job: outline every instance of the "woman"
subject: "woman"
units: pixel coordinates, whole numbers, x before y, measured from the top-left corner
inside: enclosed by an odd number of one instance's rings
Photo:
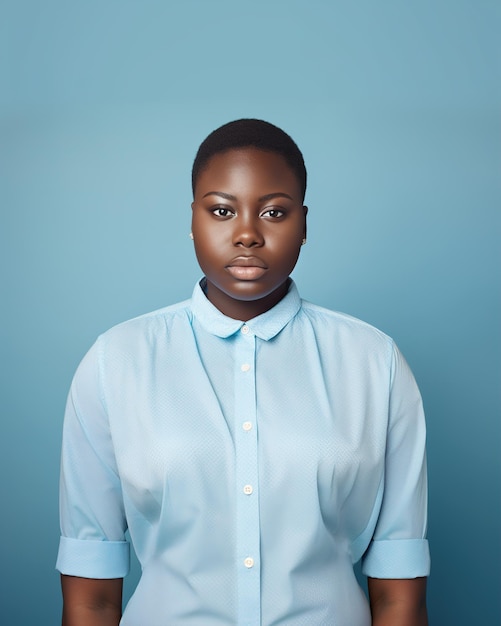
[[[429,571],[426,519],[425,427],[420,397],[411,372],[391,339],[364,322],[302,301],[290,276],[306,238],[306,172],[302,156],[294,141],[279,128],[259,120],[237,120],[217,129],[201,144],[193,166],[192,240],[204,277],[196,286],[191,299],[121,324],[101,336],[83,360],[72,383],[65,419],[61,484],[61,541],[57,567],[62,572],[63,626],[265,625],[312,626],[422,626],[426,624],[425,581]],[[141,581],[121,616],[122,579],[128,570],[127,527],[142,567]],[[369,583],[369,603],[356,581],[352,565],[361,558]]]

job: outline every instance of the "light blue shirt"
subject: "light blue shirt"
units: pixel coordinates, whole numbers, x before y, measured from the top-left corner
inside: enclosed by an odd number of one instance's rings
[[[191,300],[122,323],[101,336],[82,361],[73,380],[65,415],[61,484],[61,539],[57,567],[64,574],[93,578],[125,577],[129,567],[129,550],[123,534],[128,529],[142,568],[141,580],[124,613],[121,626],[371,626],[369,605],[353,574],[353,564],[363,557],[364,574],[378,578],[412,578],[429,574],[429,557],[426,530],[425,428],[421,400],[412,373],[390,337],[357,319],[301,301],[293,282],[286,297],[270,311],[245,323],[224,316],[209,302],[198,284]]]

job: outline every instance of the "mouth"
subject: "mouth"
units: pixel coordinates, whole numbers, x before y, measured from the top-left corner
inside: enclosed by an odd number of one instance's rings
[[[265,263],[259,258],[251,256],[249,257],[241,256],[234,259],[226,266],[226,270],[235,278],[239,280],[256,280],[263,276],[267,271],[268,269]]]

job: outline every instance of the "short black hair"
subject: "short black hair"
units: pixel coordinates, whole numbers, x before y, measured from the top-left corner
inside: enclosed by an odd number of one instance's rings
[[[299,183],[303,198],[306,191],[307,175],[303,155],[291,137],[280,128],[268,122],[257,119],[246,118],[237,120],[227,123],[210,133],[200,146],[195,157],[192,170],[192,187],[194,195],[197,178],[206,167],[211,158],[217,154],[233,149],[252,147],[262,150],[276,153],[282,156],[295,174]]]

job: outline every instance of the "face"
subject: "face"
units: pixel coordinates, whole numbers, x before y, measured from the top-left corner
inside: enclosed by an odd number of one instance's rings
[[[244,148],[215,155],[197,178],[193,205],[192,229],[197,259],[207,279],[207,295],[210,301],[227,316],[245,321],[270,309],[284,296],[288,288],[288,278],[296,263],[306,230],[306,216],[307,208],[303,206],[300,186],[294,173],[281,155],[252,148]]]

